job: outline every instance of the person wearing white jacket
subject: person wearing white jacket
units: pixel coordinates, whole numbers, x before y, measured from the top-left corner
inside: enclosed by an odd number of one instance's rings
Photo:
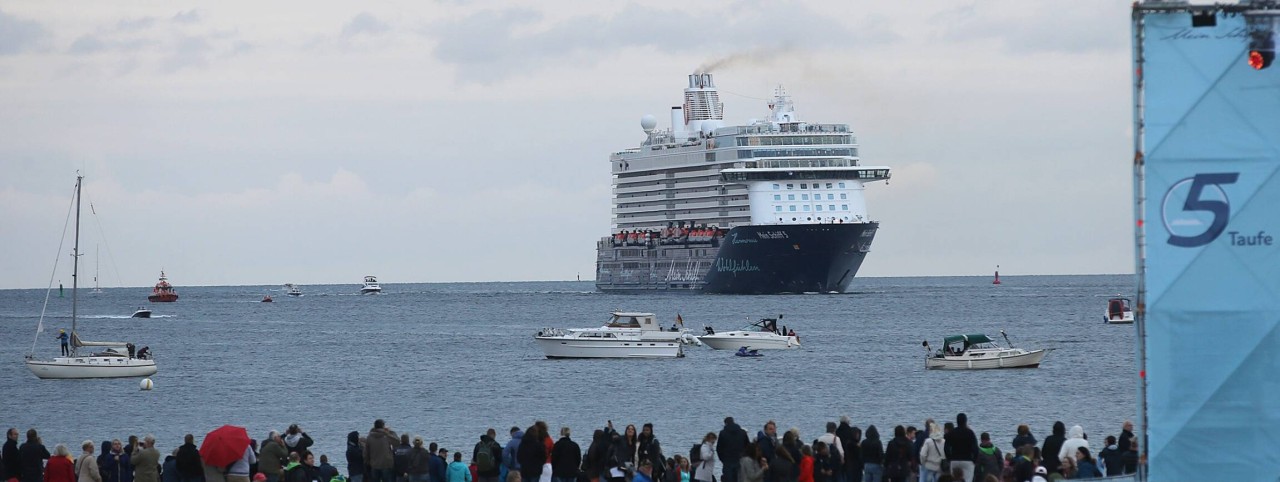
[[[1074,425],[1069,430],[1067,439],[1063,444],[1058,454],[1059,461],[1069,457],[1074,459],[1076,452],[1079,447],[1084,447],[1088,448],[1092,451],[1088,441],[1084,437],[1084,429],[1079,425]]]
[[[936,482],[941,474],[941,463],[945,456],[945,443],[942,429],[935,423],[931,422],[928,427],[929,433],[929,437],[923,444],[919,455],[919,459],[921,463],[920,482]]]
[[[716,459],[715,446],[717,439],[717,435],[713,432],[709,432],[704,438],[700,449],[700,455],[701,459],[694,473],[694,479],[703,482],[713,482],[716,465]]]

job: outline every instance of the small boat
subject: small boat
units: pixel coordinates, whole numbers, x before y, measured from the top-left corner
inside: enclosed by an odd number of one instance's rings
[[[363,286],[360,291],[361,294],[373,294],[380,293],[382,290],[378,284],[376,277],[371,275],[369,276],[365,276]]]
[[[162,271],[159,280],[153,289],[153,293],[147,298],[151,302],[174,302],[178,300],[178,295],[173,287],[168,281],[163,269]]]
[[[133,318],[151,318],[152,311],[143,307],[139,307],[131,316]]]
[[[922,342],[927,354],[925,361],[926,369],[985,369],[1008,368],[1037,368],[1049,350],[1045,349],[1029,350],[1013,347],[1005,333],[1001,331],[1006,341],[1007,347],[998,345],[988,336],[983,334],[956,335],[944,337],[943,347],[930,354],[928,341]]]
[[[25,366],[39,379],[75,379],[141,377],[153,375],[157,372],[157,366],[147,346],[136,352],[134,344],[126,342],[104,342],[84,341],[78,335],[78,291],[79,229],[82,177],[78,175],[75,190],[75,240],[72,253],[73,260],[71,329],[69,337],[69,354],[46,359],[36,358],[34,350],[25,356]],[[43,330],[43,314],[36,327],[37,337]],[[89,349],[101,349],[94,353]]]
[[[269,295],[265,295],[261,301],[262,302],[266,303],[271,302],[273,302],[273,300]]]
[[[1104,317],[1104,323],[1113,324],[1130,324],[1134,323],[1134,314],[1131,308],[1131,304],[1130,299],[1117,296],[1108,300],[1107,307]]]
[[[549,328],[539,331],[534,337],[547,358],[675,358],[684,356],[683,345],[696,343],[696,338],[684,331],[665,331],[652,313],[612,312],[609,322],[598,328],[553,329]]]
[[[735,350],[745,347],[756,350],[785,349],[800,348],[800,342],[793,330],[783,331],[778,328],[778,321],[782,318],[780,314],[778,318],[763,318],[746,326],[740,330],[716,333],[710,326],[705,328],[705,334],[696,338],[701,342],[712,349],[723,350]]]
[[[750,349],[746,346],[744,346],[735,351],[735,356],[740,357],[759,357],[764,356],[756,349]]]
[[[286,283],[285,286],[287,289],[287,296],[302,296],[303,294],[299,287],[291,283]]]

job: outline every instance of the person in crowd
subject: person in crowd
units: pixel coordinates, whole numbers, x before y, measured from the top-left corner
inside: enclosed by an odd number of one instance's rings
[[[317,468],[317,472],[320,482],[331,482],[334,478],[339,477],[339,472],[337,468],[329,464],[328,458],[326,454],[320,454],[320,463]]]
[[[1087,447],[1078,447],[1075,454],[1076,462],[1076,478],[1099,478],[1103,476]]]
[[[774,455],[772,459],[767,459],[769,470],[769,475],[765,478],[770,478],[775,482],[798,482],[797,478],[798,470],[797,461],[793,460],[790,453],[779,444],[774,449]]]
[[[20,478],[22,469],[21,458],[19,454],[19,431],[15,428],[11,427],[7,431],[2,454],[3,465],[0,471],[0,476],[6,481],[13,478]]]
[[[1016,453],[1023,445],[1036,445],[1038,442],[1036,438],[1032,433],[1028,424],[1020,424],[1017,428],[1017,434],[1013,439],[1011,443],[1012,448]]]
[[[480,436],[480,440],[473,449],[472,462],[477,468],[477,482],[498,482],[500,474],[500,463],[502,455],[502,447],[496,441],[496,430],[490,427],[486,432]]]
[[[571,430],[568,426],[560,428],[560,439],[554,444],[551,456],[553,482],[576,482],[582,462],[582,452],[579,445],[571,439]],[[652,438],[651,425],[646,424],[646,428],[650,430],[650,438]],[[652,440],[655,447],[656,447],[656,440]],[[656,456],[661,456],[659,451]]]
[[[978,449],[975,462],[975,480],[980,481],[984,479],[987,474],[993,474],[999,477],[1002,472],[1004,457],[1002,453],[991,441],[990,434],[986,432],[980,433]]]
[[[653,482],[652,465],[650,461],[646,460],[642,460],[636,471],[632,479],[632,482]]]
[[[520,444],[516,457],[519,464],[522,479],[529,482],[537,482],[542,475],[544,463],[548,456],[546,447],[542,440],[543,435],[536,423],[526,429]]]
[[[524,432],[514,425],[510,430],[510,439],[504,448],[502,460],[502,470],[507,473],[518,472],[521,468],[517,455],[524,436]]]
[[[627,459],[634,465],[637,460],[637,455],[639,442],[637,429],[633,424],[629,424],[624,428],[623,437],[627,451]]]
[[[836,434],[837,426],[836,422],[826,422],[826,432],[819,436],[817,440],[822,442],[827,445],[832,454],[830,457],[838,457],[842,464],[844,452],[842,447],[838,442],[839,440]]]
[[[132,458],[141,447],[140,438],[136,435],[130,435],[127,440],[128,440],[124,447],[124,452],[130,455],[131,461]]]
[[[281,436],[275,431],[271,431],[268,435],[267,439],[262,445],[258,457],[258,466],[260,473],[265,474],[267,482],[279,482],[283,476],[285,467],[288,463],[290,454]],[[183,469],[184,462],[180,453],[179,460],[179,469],[182,473],[184,478],[183,482],[200,482],[195,479],[190,480],[186,479],[189,469]],[[198,451],[192,442],[191,447],[198,458]],[[203,476],[202,470],[199,476]],[[193,463],[188,460],[187,464]]]
[[[937,482],[942,472],[941,462],[945,457],[945,443],[941,428],[934,422],[930,421],[930,425],[927,427],[928,439],[921,447],[918,455],[921,462],[920,482]]]
[[[181,482],[177,468],[177,456],[178,448],[174,448],[165,458],[162,463],[161,476],[162,482]],[[82,480],[78,482],[91,482]]]
[[[100,466],[106,473],[105,482],[133,482],[133,471],[130,462],[130,455],[124,451],[124,444],[118,439],[113,439],[111,443],[111,448],[106,460],[106,465],[100,464]]]
[[[409,460],[412,450],[409,434],[405,433],[400,435],[399,444],[393,451],[393,468],[397,482],[409,482],[409,477],[408,469],[409,467]]]
[[[363,482],[365,471],[365,466],[362,447],[358,431],[352,431],[347,434],[347,442],[346,457],[349,482]]]
[[[363,450],[363,457],[367,468],[368,482],[395,482],[395,472],[394,459],[395,443],[398,438],[395,432],[386,427],[385,420],[377,419],[366,437],[366,443]]]
[[[1043,459],[1040,466],[1045,468],[1047,473],[1051,473],[1058,472],[1059,460],[1059,453],[1066,439],[1066,428],[1062,421],[1056,421],[1052,430],[1052,434],[1045,438],[1041,447],[1041,452]]]
[[[1107,477],[1118,476],[1122,474],[1123,470],[1122,452],[1118,449],[1117,438],[1114,436],[1107,436],[1105,440],[1105,448],[1099,452],[1098,459],[1100,470],[1104,471]]]
[[[664,462],[665,458],[663,455],[660,444],[654,433],[654,428],[652,423],[646,423],[642,425],[641,432],[638,438],[637,447],[637,460],[650,460],[651,468],[651,475],[655,480],[660,481],[664,479],[666,470]]]
[[[409,482],[427,482],[429,479],[430,465],[433,455],[424,445],[423,439],[420,436],[413,439],[413,445],[408,456],[407,466],[406,470]],[[322,482],[327,482],[328,479],[322,478]]]
[[[801,459],[798,465],[797,482],[814,482],[814,472],[816,464],[815,457],[811,446],[805,445],[801,447]],[[790,430],[788,433],[792,433]]]
[[[97,457],[97,462],[101,478],[103,482],[107,482],[110,478],[106,468],[110,457],[113,445],[111,441],[104,440],[101,445],[101,451]]]
[[[258,462],[257,454],[254,453],[252,445],[246,447],[241,457],[231,464],[226,470],[226,478],[227,482],[250,482],[250,478],[252,474],[252,466]],[[328,482],[328,479],[322,479],[321,482]]]
[[[959,468],[963,473],[963,482],[973,482],[978,449],[978,441],[973,431],[969,428],[966,414],[960,412],[956,417],[956,427],[944,435],[948,452],[948,457],[952,468]]]
[[[1121,433],[1117,442],[1117,447],[1120,452],[1127,452],[1130,448],[1130,443],[1134,438],[1132,421],[1126,420],[1123,424]]]
[[[290,453],[295,453],[307,450],[312,446],[314,442],[311,437],[296,424],[291,424],[286,431],[282,438],[286,447]]]
[[[1131,474],[1136,472],[1140,454],[1138,438],[1130,438],[1130,449],[1122,454],[1123,474]]]
[[[863,475],[863,482],[880,482],[883,478],[884,473],[883,464],[885,457],[883,444],[880,440],[877,428],[873,425],[869,425],[866,430],[864,438],[860,446],[860,450],[864,466]]]
[[[428,467],[429,479],[433,481],[442,481],[447,478],[448,464],[448,450],[438,447],[437,443],[431,442],[427,451],[429,455],[428,460]]]
[[[288,463],[285,465],[282,477],[282,482],[313,482],[318,479],[318,474],[314,475],[306,468],[302,462],[302,457],[307,454],[295,452],[288,455]]]
[[[841,416],[840,423],[836,430],[843,456],[843,466],[838,469],[838,482],[853,482],[854,477],[860,479],[862,474],[860,456],[857,446],[861,436],[860,430],[852,426],[850,416]]]
[[[48,462],[44,468],[43,482],[76,482],[76,475],[74,466],[69,449],[63,444],[57,444],[53,453]]]
[[[194,442],[194,437],[191,433],[184,436],[184,443],[178,449],[176,457],[176,468],[181,482],[202,482],[204,476],[201,456],[197,447]]]
[[[462,452],[453,452],[453,461],[448,466],[447,471],[446,482],[473,482],[470,469],[466,463],[462,462]]]
[[[813,482],[834,482],[833,471],[834,464],[832,459],[837,455],[832,447],[826,443],[816,439],[812,445],[813,454]]]
[[[801,461],[803,457],[802,446],[804,445],[800,442],[798,429],[793,428],[786,431],[782,437],[782,447],[790,453],[794,460]]]
[[[905,482],[911,474],[911,458],[910,453],[913,445],[907,437],[905,427],[898,425],[894,427],[894,436],[886,446],[883,465],[885,477],[889,482]]]
[[[738,482],[763,482],[764,473],[768,468],[764,458],[758,455],[756,448],[754,444],[747,443],[743,445],[742,455],[739,460]]]
[[[1076,459],[1073,457],[1060,458],[1059,468],[1058,472],[1050,473],[1049,476],[1050,480],[1072,479],[1076,478]]]
[[[1089,442],[1085,437],[1084,429],[1079,425],[1073,425],[1069,432],[1069,436],[1064,442],[1057,455],[1059,460],[1068,458],[1075,459],[1076,450],[1080,447],[1090,448]]]
[[[714,474],[716,467],[716,454],[715,450],[718,440],[717,434],[713,432],[708,432],[703,438],[698,453],[698,465],[694,468],[692,476],[693,479],[700,482],[715,482]]]
[[[781,441],[778,437],[776,429],[776,423],[772,420],[768,420],[757,434],[754,442],[757,450],[769,462],[771,467],[775,467],[776,448],[780,446]],[[777,470],[771,470],[765,473],[764,478],[765,482],[777,482]]]
[[[160,482],[160,472],[161,454],[155,447],[155,440],[153,435],[147,435],[142,440],[139,446],[131,455],[130,464],[133,467],[135,482]],[[248,482],[247,477],[247,464],[244,468],[246,476],[243,480],[232,482]]]
[[[103,482],[101,473],[94,455],[95,449],[95,443],[91,440],[86,440],[82,445],[82,454],[75,460],[74,467],[77,482]]]
[[[722,477],[725,482],[735,482],[739,480],[738,474],[739,464],[746,446],[750,443],[747,433],[734,421],[733,417],[725,417],[724,426],[717,439],[716,453],[722,465]]]

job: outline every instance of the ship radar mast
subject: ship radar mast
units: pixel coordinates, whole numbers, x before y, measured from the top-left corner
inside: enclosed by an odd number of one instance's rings
[[[776,123],[784,123],[797,122],[798,118],[794,109],[794,104],[780,84],[775,90],[773,99],[769,102],[768,106],[770,110],[770,121]]]

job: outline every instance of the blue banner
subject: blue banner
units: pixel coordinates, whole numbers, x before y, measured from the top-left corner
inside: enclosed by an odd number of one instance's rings
[[[1145,166],[1143,182],[1146,197],[1137,222],[1145,232],[1145,306],[1146,394],[1149,479],[1154,481],[1275,480],[1280,473],[1280,312],[1280,100],[1280,64],[1259,70],[1249,64],[1249,51],[1255,40],[1242,12],[1216,12],[1216,25],[1193,28],[1190,11],[1141,11],[1134,25],[1138,46],[1135,73],[1144,83],[1137,106],[1142,129],[1136,131]]]

